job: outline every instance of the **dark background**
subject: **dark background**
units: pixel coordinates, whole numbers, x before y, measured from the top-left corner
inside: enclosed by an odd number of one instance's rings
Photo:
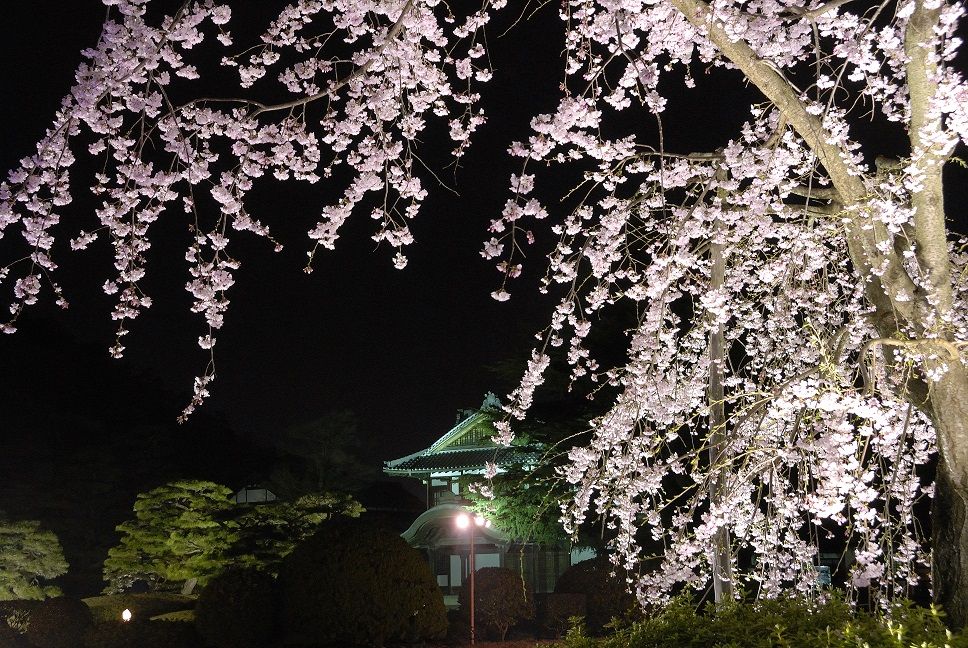
[[[363,215],[349,223],[336,252],[319,252],[312,276],[301,272],[310,242],[306,234],[327,198],[326,192],[264,186],[254,193],[252,211],[268,223],[287,246],[282,254],[272,254],[270,244],[243,233],[233,243],[243,266],[229,295],[232,302],[217,344],[217,377],[206,409],[242,433],[258,437],[332,409],[355,410],[365,428],[381,440],[381,453],[390,458],[418,449],[448,429],[457,408],[479,405],[486,391],[500,388],[482,367],[526,351],[544,318],[532,291],[521,290],[508,304],[495,303],[488,294],[499,285],[500,275],[479,254],[487,224],[502,208],[508,176],[517,166],[503,154],[508,141],[525,136],[534,103],[523,105],[511,96],[517,89],[504,84],[488,104],[491,121],[455,179],[459,197],[426,179],[431,195],[413,228],[418,241],[405,271],[393,270],[389,248],[374,249],[369,219]],[[14,4],[5,14],[0,73],[5,99],[0,105],[0,166],[10,169],[19,157],[31,152],[72,81],[80,48],[95,44],[104,12],[96,0],[63,3],[51,0]],[[195,342],[204,331],[202,318],[187,313],[191,298],[182,288],[189,278],[183,254],[187,231],[176,213],[169,223],[159,221],[146,286],[156,303],[125,339],[128,351],[115,370],[140,374],[169,392],[171,420],[187,402],[192,377],[203,369],[206,357]],[[115,326],[110,319],[111,300],[100,291],[109,260],[103,239],[83,254],[61,253],[58,258],[71,307],[66,313],[49,304],[33,309],[16,336],[0,338],[0,355],[47,343],[49,332],[30,340],[34,319],[51,320],[64,329],[65,346],[89,345],[105,349],[112,344]],[[545,109],[553,108],[557,78],[556,47],[535,49],[549,60],[535,61],[533,52],[516,52],[504,46],[498,68],[515,70],[515,80],[547,98]],[[94,226],[89,206],[82,197],[61,223],[70,231]],[[85,372],[95,369],[86,358],[75,370],[74,381],[102,380]],[[73,174],[78,194],[83,194],[84,165]],[[48,406],[56,406],[57,394],[37,390]],[[107,392],[99,405],[110,409],[116,402]],[[59,355],[55,362],[63,366],[76,359]],[[441,176],[453,186],[454,176],[446,169]],[[50,370],[37,364],[30,373],[43,374]],[[4,238],[20,238],[13,229]]]

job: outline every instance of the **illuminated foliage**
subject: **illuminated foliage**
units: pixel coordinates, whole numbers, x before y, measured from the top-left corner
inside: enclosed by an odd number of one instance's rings
[[[56,534],[42,528],[39,522],[30,520],[9,520],[0,512],[0,600],[37,599],[59,596],[61,592],[59,588],[46,582],[66,573],[69,568]]]
[[[207,481],[176,481],[138,495],[134,505],[135,519],[117,526],[121,537],[119,545],[110,550],[104,565],[104,576],[108,584],[106,592],[111,593],[125,590],[138,581],[162,588],[180,587],[187,579],[196,579],[203,584],[227,565],[229,550],[238,537],[237,524],[230,520],[223,520],[223,514],[235,504],[228,499],[232,492],[227,487]]]
[[[301,542],[313,534],[322,522],[334,516],[358,517],[363,511],[362,505],[349,496],[327,493],[306,494],[293,501],[278,500],[270,503],[247,506],[228,511],[228,517],[233,521],[237,538],[230,551],[233,564],[249,565],[276,574],[283,559]]]

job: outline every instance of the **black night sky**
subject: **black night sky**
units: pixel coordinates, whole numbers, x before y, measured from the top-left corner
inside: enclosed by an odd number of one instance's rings
[[[504,152],[509,141],[527,137],[531,115],[553,109],[559,96],[561,31],[554,2],[503,38],[491,38],[495,79],[481,89],[489,119],[456,176],[457,196],[425,177],[432,194],[413,228],[417,240],[405,271],[393,270],[389,249],[373,249],[369,219],[362,215],[348,224],[336,251],[318,254],[313,275],[302,273],[308,242],[305,232],[315,222],[324,194],[263,183],[250,210],[272,227],[287,249],[275,255],[265,241],[237,234],[236,256],[244,261],[229,296],[232,303],[217,345],[217,377],[210,400],[188,424],[178,427],[174,420],[189,399],[192,377],[204,368],[205,358],[195,341],[204,331],[201,318],[188,313],[187,270],[183,257],[187,228],[177,217],[159,220],[145,288],[156,304],[129,328],[126,358],[115,362],[106,353],[114,338],[110,299],[100,291],[111,261],[104,240],[79,254],[60,248],[60,278],[72,308],[61,312],[49,299],[20,319],[18,334],[0,336],[0,511],[45,519],[69,543],[93,548],[130,508],[135,493],[174,477],[199,477],[235,486],[264,474],[260,448],[281,430],[346,409],[357,415],[365,460],[373,465],[423,448],[453,425],[456,409],[478,406],[488,389],[502,396],[513,387],[513,380],[488,368],[510,361],[523,363],[552,303],[536,294],[534,277],[520,280],[509,303],[490,299],[501,277],[479,254],[487,224],[502,208],[508,175],[519,168]],[[98,0],[23,0],[5,3],[0,44],[0,165],[3,173],[32,150],[71,84],[81,48],[95,45],[105,10]],[[665,120],[669,150],[709,150],[723,144],[745,117],[749,89],[714,75],[696,80],[720,100],[696,102],[673,97]],[[80,197],[61,222],[70,231],[95,227],[90,201]],[[103,556],[77,554],[68,560],[96,574]],[[13,228],[0,243],[0,262],[10,261],[9,240],[21,236]],[[540,259],[531,259],[533,272],[544,271]],[[234,25],[232,30],[257,29],[263,25]],[[441,176],[454,185],[451,169]],[[83,165],[74,178],[82,186]]]
[[[239,432],[257,438],[335,409],[354,410],[366,435],[379,440],[379,460],[417,450],[450,427],[457,408],[477,406],[487,390],[507,391],[485,367],[527,353],[534,332],[542,327],[542,313],[533,291],[524,290],[507,304],[495,303],[489,296],[501,277],[478,253],[487,222],[502,208],[506,179],[515,167],[502,153],[512,134],[525,136],[534,103],[519,105],[509,100],[514,89],[497,87],[489,106],[488,141],[471,152],[456,179],[459,195],[434,187],[414,230],[418,240],[405,271],[393,270],[388,249],[373,249],[369,219],[362,217],[349,225],[336,252],[319,254],[312,276],[301,272],[309,242],[305,233],[323,203],[318,192],[263,187],[252,210],[271,224],[287,249],[274,255],[266,243],[245,235],[237,237],[243,266],[231,295],[232,304],[217,347],[217,377],[206,411]],[[21,4],[7,13],[1,72],[6,94],[0,113],[3,124],[0,165],[9,168],[32,149],[71,82],[81,47],[95,43],[104,11],[97,0],[63,3],[51,0]],[[119,375],[136,374],[158,386],[155,393],[144,394],[173,420],[185,403],[193,374],[204,366],[205,357],[194,341],[203,332],[200,318],[186,313],[190,298],[182,288],[188,277],[181,255],[187,230],[177,218],[160,224],[147,286],[156,303],[145,318],[133,324],[124,360],[113,363]],[[16,376],[5,370],[4,381],[40,381],[33,394],[45,408],[59,408],[63,394],[42,393],[49,360],[81,385],[107,380],[100,362],[90,362],[86,355],[104,352],[114,339],[109,299],[101,294],[97,270],[106,267],[105,247],[60,258],[72,308],[65,313],[46,303],[24,320],[17,335],[0,339],[0,354],[28,358],[33,350],[41,354]],[[517,79],[555,102],[557,47],[538,50],[549,60],[535,61],[531,52],[511,52],[504,46],[499,67],[518,71]],[[56,358],[44,359],[42,351],[54,329],[64,349]],[[92,219],[81,198],[70,216],[79,228]],[[105,391],[96,409],[111,409],[115,395]],[[444,170],[443,177],[453,185],[453,173]],[[44,333],[31,331],[41,319]]]

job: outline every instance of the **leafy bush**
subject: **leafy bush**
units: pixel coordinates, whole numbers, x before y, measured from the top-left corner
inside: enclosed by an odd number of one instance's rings
[[[216,648],[260,648],[267,646],[275,628],[275,581],[269,574],[253,569],[233,569],[213,578],[200,594],[195,611],[195,627],[201,637]]]
[[[30,613],[29,609],[22,608],[13,610],[6,615],[5,621],[6,625],[16,633],[20,635],[24,635],[29,625]]]
[[[637,614],[638,609],[636,599],[628,590],[624,579],[619,575],[613,574],[614,568],[604,557],[577,563],[563,572],[556,584],[555,593],[585,594],[586,598],[585,622],[589,633],[596,635],[602,634],[605,627],[615,619],[624,619]]]
[[[93,624],[93,617],[88,607],[81,600],[65,597],[44,600],[31,614],[26,635],[31,644],[39,648],[74,648],[80,646],[85,633]]]
[[[577,617],[584,619],[586,612],[586,595],[573,593],[550,593],[543,595],[539,595],[536,600],[538,611],[538,617],[543,633],[555,638],[563,637],[571,625],[571,619]]]
[[[235,506],[222,514],[236,526],[238,539],[228,551],[228,555],[234,564],[258,568],[268,572],[274,576],[278,574],[282,561],[299,543],[314,533],[323,521],[337,515],[358,517],[363,510],[361,505],[350,496],[331,493],[309,493],[292,500],[282,500],[254,505]]]
[[[508,630],[520,621],[534,618],[534,599],[530,588],[516,572],[510,569],[497,567],[485,567],[476,571],[474,575],[475,592],[474,596],[475,624],[486,632],[496,633],[503,642]],[[460,591],[458,599],[462,616],[469,616],[470,588],[465,585]]]
[[[440,638],[446,633],[447,623],[442,597],[424,557],[393,532],[356,520],[344,518],[326,521],[319,531],[298,546],[284,561],[280,578],[283,604],[283,622],[287,641],[298,644],[340,643],[381,645],[385,641],[411,641]]]
[[[85,648],[199,648],[203,645],[192,624],[162,621],[145,621],[127,622],[115,621],[98,624],[88,634],[84,643]]]
[[[729,648],[908,648],[968,648],[968,638],[965,634],[951,635],[946,629],[940,612],[935,608],[920,608],[907,603],[896,606],[889,617],[855,612],[844,601],[834,600],[820,604],[798,599],[788,599],[729,605],[718,611],[698,612],[691,602],[679,598],[659,614],[635,624],[611,637],[595,641],[576,631],[569,634],[565,643],[568,648]]]
[[[30,614],[41,602],[36,600],[25,600],[21,601],[0,601],[0,648],[28,648],[29,645],[25,636],[29,624]]]

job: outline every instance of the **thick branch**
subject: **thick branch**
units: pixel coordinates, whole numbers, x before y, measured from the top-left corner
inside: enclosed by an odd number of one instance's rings
[[[905,33],[905,52],[910,60],[906,68],[911,110],[910,135],[912,150],[912,165],[916,170],[914,175],[920,179],[921,190],[913,194],[915,251],[920,265],[926,271],[930,285],[928,289],[934,294],[941,313],[949,313],[952,305],[951,282],[942,187],[942,168],[947,156],[941,145],[929,138],[943,134],[943,126],[940,113],[931,107],[932,101],[938,90],[937,83],[938,68],[934,29],[938,24],[941,11],[940,6],[929,10],[923,0],[917,0]]]
[[[823,126],[819,118],[807,112],[805,106],[787,80],[772,66],[759,57],[745,41],[732,41],[719,21],[712,20],[712,13],[708,5],[702,0],[672,0],[672,4],[698,29],[708,33],[710,39],[725,57],[729,59],[776,106],[816,155],[830,176],[844,204],[848,205],[862,202],[866,194],[866,190],[857,170],[850,165],[840,148],[828,142],[830,134]]]
[[[830,142],[832,138],[818,117],[807,112],[806,107],[788,81],[771,65],[759,57],[746,41],[731,39],[719,21],[713,19],[711,10],[705,0],[671,0],[672,4],[698,29],[705,33],[722,54],[734,64],[781,112],[787,121],[805,141],[826,170],[843,205],[850,211],[846,223],[848,248],[851,260],[859,274],[867,280],[865,294],[876,307],[875,325],[883,335],[888,336],[897,328],[896,315],[911,320],[915,314],[911,302],[894,302],[891,296],[899,293],[914,294],[916,287],[907,275],[896,255],[886,257],[877,251],[873,224],[868,211],[862,208],[868,196],[860,171],[851,164],[846,153]]]

